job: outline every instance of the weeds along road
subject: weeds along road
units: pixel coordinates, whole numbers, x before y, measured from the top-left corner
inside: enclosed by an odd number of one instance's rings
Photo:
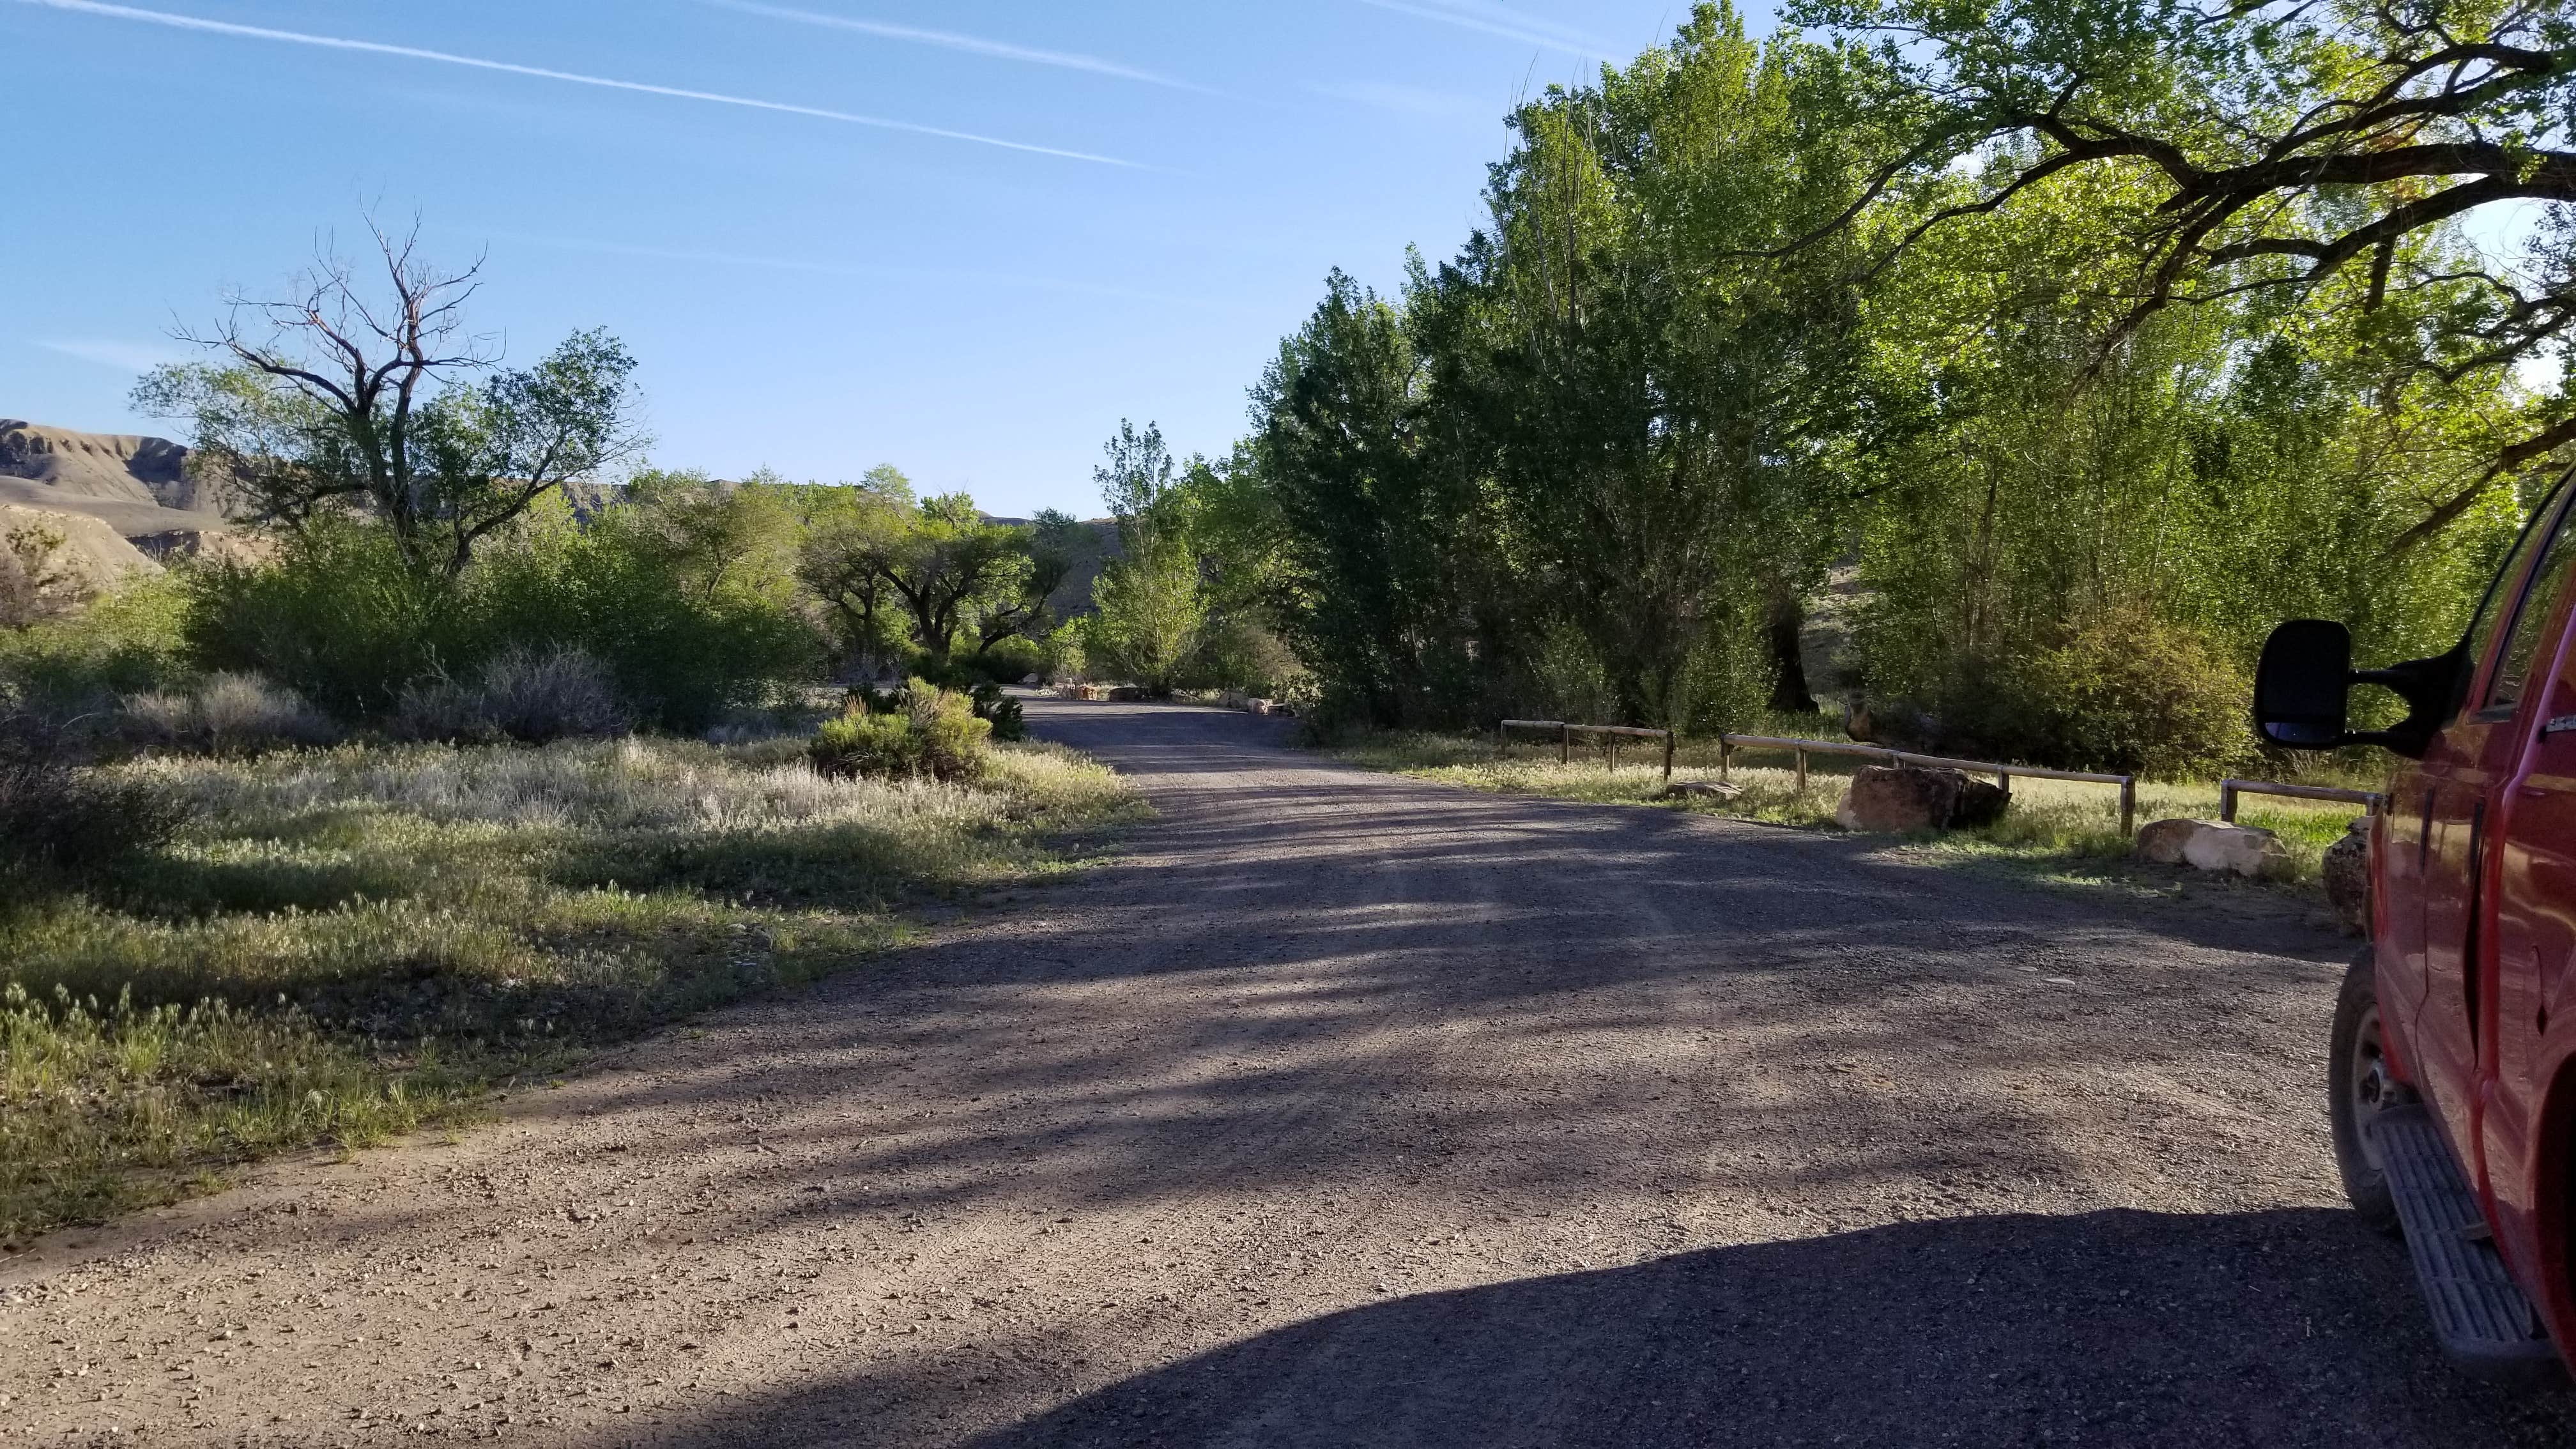
[[[0,1443],[390,1443],[398,1434],[550,1445],[820,1445],[2547,1444],[2576,1424],[2568,1395],[2514,1395],[2459,1380],[2436,1358],[2400,1248],[2356,1226],[2331,1180],[2321,1102],[2322,1048],[2344,945],[2294,923],[1913,865],[1866,842],[1655,812],[1480,796],[1350,771],[1273,746],[1268,722],[1197,709],[1038,703],[1035,726],[1130,770],[1163,811],[1116,863],[941,929],[927,946],[800,995],[731,1011],[654,1041],[462,1138],[272,1169],[238,1191],[100,1233],[60,1235],[0,1276]]]

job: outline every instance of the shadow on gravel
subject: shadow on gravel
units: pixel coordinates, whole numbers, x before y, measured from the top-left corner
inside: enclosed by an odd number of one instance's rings
[[[2398,1244],[2370,1236],[2346,1213],[2315,1209],[2204,1217],[2117,1210],[2072,1217],[1994,1216],[1909,1223],[1812,1239],[1686,1253],[1627,1267],[1404,1298],[1294,1324],[1124,1381],[972,1442],[984,1449],[1085,1445],[1392,1446],[1975,1445],[2536,1445],[2565,1443],[2572,1396],[2494,1390],[2458,1377],[2435,1355]],[[751,1405],[677,1433],[684,1445],[896,1443],[948,1438],[972,1391],[907,1377],[864,1375]],[[982,1365],[1008,1379],[1018,1364]]]
[[[1642,811],[1491,797],[1352,772],[1283,750],[1268,782],[1228,791],[1214,808],[1180,800],[1145,838],[1153,856],[1096,868],[1078,889],[1093,908],[1044,929],[933,942],[800,999],[812,1050],[799,1061],[641,1080],[599,1110],[682,1106],[671,1139],[719,1149],[784,1104],[827,1103],[857,1086],[889,1109],[849,1125],[810,1125],[762,1177],[810,1188],[778,1221],[959,1214],[1028,1199],[1052,1211],[1300,1189],[1331,1180],[1459,1179],[1552,1203],[1622,1185],[1632,1143],[1660,1143],[1655,1190],[1715,1189],[1797,1204],[1829,1191],[1890,1195],[1901,1213],[1945,1211],[1946,1182],[2060,1188],[2084,1176],[2073,1143],[2153,1156],[2173,1114],[2196,1118],[2266,1091],[2227,1065],[2322,1049],[2342,946],[2312,932],[2250,941],[2204,914],[2159,908],[2124,915],[2031,886],[1873,860],[1861,842]],[[1240,775],[1246,717],[1169,707],[1122,723],[1096,705],[1032,716],[1046,734],[1158,774],[1206,753]],[[2227,941],[2220,959],[2167,952],[2141,922]],[[1927,1132],[1922,1095],[1885,1086],[1939,1072],[1939,1132]],[[2222,1157],[2199,1172],[2240,1192],[2250,1165]],[[2107,1119],[2097,1101],[2109,1082],[2135,1104]]]

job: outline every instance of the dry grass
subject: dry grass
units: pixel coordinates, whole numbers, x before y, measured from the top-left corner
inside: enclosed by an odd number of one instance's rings
[[[1601,751],[1576,749],[1572,763],[1560,764],[1554,747],[1518,743],[1499,751],[1491,737],[1391,733],[1365,737],[1337,747],[1332,753],[1355,764],[1470,788],[1609,803],[1647,804],[1809,828],[1840,829],[1832,817],[1850,772],[1863,763],[1846,757],[1811,756],[1807,789],[1799,791],[1792,761],[1787,753],[1741,751],[1726,778],[1744,790],[1736,799],[1663,799],[1659,747],[1625,748],[1614,772]],[[2005,861],[2076,879],[2128,878],[2129,839],[2120,833],[2117,787],[2023,778],[2012,782],[2013,805],[2001,823],[1917,842],[1912,848],[1938,859]],[[2323,851],[2345,832],[2357,806],[2249,796],[2240,805],[2239,823],[2275,830],[2291,853],[2294,884],[2315,881]],[[2137,822],[2175,817],[2216,818],[2219,806],[2216,782],[2140,783]],[[1694,742],[1684,745],[1673,776],[1674,781],[1719,779],[1715,745]]]
[[[1111,772],[1043,744],[1004,748],[974,785],[823,780],[802,762],[799,740],[736,748],[633,739],[545,747],[360,746],[247,760],[151,759],[102,772],[188,800],[196,823],[101,888],[0,904],[0,1242],[169,1196],[247,1157],[313,1143],[361,1144],[464,1113],[497,1082],[558,1071],[584,1053],[692,1011],[846,968],[900,941],[904,905],[1068,870],[1079,833],[1142,809]]]

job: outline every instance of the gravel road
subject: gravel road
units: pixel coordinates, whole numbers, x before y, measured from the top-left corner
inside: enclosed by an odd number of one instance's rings
[[[2469,1384],[2437,1360],[2400,1250],[2343,1211],[2326,1156],[2321,1050],[2345,944],[2223,892],[2183,905],[1924,865],[1873,843],[1660,812],[1482,796],[1347,770],[1277,746],[1271,722],[1197,709],[1034,702],[1033,724],[1130,772],[1162,811],[1115,863],[974,911],[884,965],[654,1039],[462,1138],[271,1167],[228,1194],[45,1243],[0,1272],[0,1443],[380,1445],[405,1435],[544,1445],[1273,1445],[2094,1444],[2470,1446],[2569,1442],[2576,1401]]]

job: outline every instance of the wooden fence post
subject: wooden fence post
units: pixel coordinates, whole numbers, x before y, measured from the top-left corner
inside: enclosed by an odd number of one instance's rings
[[[1666,785],[1670,784],[1674,763],[1676,747],[1676,732],[1668,728],[1665,732],[1662,778]]]
[[[2123,777],[2121,787],[2121,832],[2124,838],[2133,835],[2136,798],[2136,781],[2133,775]]]
[[[1794,752],[1795,760],[1795,784],[1798,794],[1802,796],[1808,789],[1808,755],[1804,749],[1799,749]]]
[[[1570,751],[1571,729],[1570,723],[1560,721],[1560,765],[1570,764]]]
[[[1723,781],[1728,778],[1731,764],[1732,745],[1722,733],[1720,739],[1720,777]]]

